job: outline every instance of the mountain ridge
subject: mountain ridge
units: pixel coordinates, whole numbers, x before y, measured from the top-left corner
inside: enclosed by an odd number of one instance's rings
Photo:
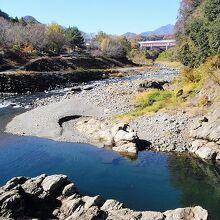
[[[165,25],[158,28],[152,31],[148,31],[140,33],[140,34],[129,32],[128,32],[122,35],[128,38],[130,38],[136,36],[142,36],[144,37],[154,35],[170,35],[174,34],[175,30],[175,26],[171,24],[167,24],[169,25]]]

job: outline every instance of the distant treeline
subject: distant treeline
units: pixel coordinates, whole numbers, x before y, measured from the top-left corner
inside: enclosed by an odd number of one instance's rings
[[[145,63],[153,61],[157,58],[162,51],[161,49],[149,50],[145,49],[140,51],[138,43],[139,41],[148,40],[160,40],[166,38],[170,38],[173,36],[158,36],[154,35],[150,36],[144,36],[136,35],[129,37],[123,36],[109,35],[103,32],[100,32],[88,40],[85,41],[85,33],[81,32],[77,27],[64,27],[56,23],[53,23],[46,25],[39,22],[34,18],[30,16],[23,17],[19,19],[17,17],[13,18],[8,15],[4,12],[0,10],[0,48],[7,50],[12,50],[24,55],[41,55],[43,52],[51,55],[58,55],[62,53],[76,51],[86,51],[93,56],[105,56],[118,59],[124,58],[128,58],[138,63]]]

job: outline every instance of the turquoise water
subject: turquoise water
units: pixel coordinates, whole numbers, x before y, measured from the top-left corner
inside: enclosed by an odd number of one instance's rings
[[[136,160],[130,160],[121,156],[116,153],[106,149],[100,149],[90,145],[70,143],[62,143],[49,140],[32,137],[20,137],[3,134],[0,135],[0,185],[4,185],[6,181],[15,176],[35,176],[43,173],[52,174],[66,174],[77,186],[81,193],[91,195],[100,195],[107,199],[116,199],[123,203],[128,207],[137,210],[148,210],[163,211],[170,209],[195,205],[200,205],[209,210],[213,218],[217,220],[220,219],[220,167],[212,163],[208,164],[186,155],[182,156],[150,152],[140,152]],[[5,124],[3,118],[8,118],[7,114],[2,111],[0,115],[1,125]]]

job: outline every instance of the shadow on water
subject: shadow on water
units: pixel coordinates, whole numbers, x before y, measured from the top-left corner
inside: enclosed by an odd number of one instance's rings
[[[170,178],[172,183],[177,189],[181,191],[181,202],[182,206],[192,206],[199,205],[207,209],[211,214],[212,219],[216,219],[216,220],[220,219],[220,165],[213,162],[206,162],[201,160],[197,158],[193,158],[189,156],[181,156],[177,157],[170,157],[168,162]]]

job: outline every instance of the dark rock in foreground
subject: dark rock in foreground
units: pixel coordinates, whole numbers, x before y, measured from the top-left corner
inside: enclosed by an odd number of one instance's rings
[[[7,182],[4,186],[0,188],[0,217],[7,219],[30,219],[34,218],[41,219],[68,219],[87,220],[91,219],[126,220],[130,219],[141,220],[204,220],[208,219],[208,212],[199,206],[166,211],[165,213],[147,211],[143,212],[137,212],[123,207],[123,204],[114,200],[105,200],[99,196],[92,197],[88,196],[83,196],[77,192],[75,185],[68,180],[67,176],[63,175],[54,175],[50,176],[42,175],[34,178],[18,177],[14,178]]]

